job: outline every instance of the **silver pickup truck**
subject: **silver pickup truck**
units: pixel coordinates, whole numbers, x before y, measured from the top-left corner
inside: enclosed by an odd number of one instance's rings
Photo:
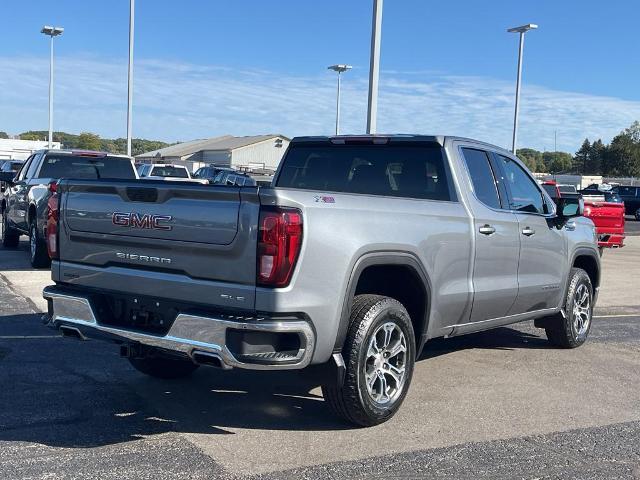
[[[573,349],[587,340],[600,281],[600,262],[593,223],[582,216],[579,199],[564,199],[555,204],[516,157],[503,149],[474,140],[449,136],[374,136],[303,137],[292,140],[271,187],[204,186],[147,181],[61,181],[58,186],[59,211],[50,216],[49,237],[54,239],[52,274],[55,285],[45,289],[51,324],[71,337],[113,339],[134,367],[146,374],[164,378],[187,376],[200,365],[266,370],[299,369],[320,377],[326,402],[339,416],[364,427],[386,421],[398,410],[408,390],[416,360],[429,338],[454,336],[528,320],[545,329],[552,345]]]

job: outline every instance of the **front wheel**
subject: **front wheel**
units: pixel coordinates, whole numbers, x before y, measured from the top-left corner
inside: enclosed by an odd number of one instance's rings
[[[591,327],[593,311],[593,287],[590,278],[586,272],[579,268],[571,268],[569,286],[565,300],[564,315],[558,315],[550,325],[545,328],[547,338],[552,344],[564,348],[575,348],[583,344],[587,339]]]
[[[31,265],[35,268],[47,268],[51,265],[51,261],[47,249],[45,242],[39,237],[37,223],[34,219],[30,226],[30,233],[29,237],[30,247],[30,257]]]
[[[323,385],[322,390],[326,401],[334,413],[350,422],[360,426],[370,426],[382,423],[391,418],[400,407],[407,393],[412,377],[415,360],[415,336],[411,320],[404,306],[393,298],[376,295],[357,295],[354,300],[351,312],[349,329],[343,349],[346,371],[343,385]]]

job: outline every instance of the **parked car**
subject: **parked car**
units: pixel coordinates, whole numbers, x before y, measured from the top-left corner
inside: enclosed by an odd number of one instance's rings
[[[543,182],[543,188],[554,200],[562,197],[577,198],[582,198],[584,205],[584,215],[589,218],[594,222],[598,239],[598,244],[601,249],[606,248],[618,248],[624,246],[625,232],[625,224],[624,203],[609,200],[616,197],[618,195],[609,191],[605,193],[585,195],[578,194],[575,187],[559,185],[553,181]],[[594,189],[584,189],[583,192],[592,192]]]
[[[625,207],[625,213],[628,215],[633,215],[637,221],[640,221],[640,187],[634,186],[620,186],[617,188],[617,192],[624,203]]]
[[[138,371],[162,379],[189,376],[199,365],[262,370],[297,369],[320,380],[327,405],[351,423],[367,426],[381,423],[394,416],[407,394],[416,361],[429,338],[454,336],[533,319],[553,345],[572,349],[586,342],[600,283],[600,261],[593,222],[583,216],[579,200],[561,197],[552,202],[520,160],[502,148],[469,139],[439,136],[377,136],[304,137],[292,139],[271,187],[206,186],[165,182],[61,180],[59,210],[49,232],[54,240],[52,278],[55,284],[43,290],[49,305],[50,325],[75,338],[106,338],[119,342],[121,351]],[[146,201],[136,201],[142,189]]]
[[[224,171],[235,172],[234,168],[211,165],[209,166],[200,168],[193,174],[193,178],[204,179],[208,180],[212,184],[214,180],[219,173]]]
[[[2,242],[4,247],[17,247],[21,233],[30,236],[30,258],[32,266],[39,268],[48,266],[50,262],[45,243],[48,199],[54,194],[56,181],[62,178],[93,179],[137,179],[132,159],[126,156],[112,155],[104,152],[61,150],[40,150],[29,157],[15,177],[13,173],[2,173],[0,179],[8,182],[9,186],[0,198],[0,212],[2,216]]]
[[[256,181],[250,175],[242,173],[232,170],[226,170],[219,172],[213,181],[213,184],[217,185],[238,186],[255,186],[257,185]]]
[[[188,169],[184,165],[161,164],[143,164],[138,167],[138,172],[141,179],[152,179],[159,180],[157,179],[184,180],[191,180],[191,175]]]
[[[11,180],[17,173],[25,162],[21,160],[3,160],[0,166],[0,175],[4,175],[0,180],[0,193],[4,192],[7,186],[9,180]],[[6,180],[2,180],[3,177]]]

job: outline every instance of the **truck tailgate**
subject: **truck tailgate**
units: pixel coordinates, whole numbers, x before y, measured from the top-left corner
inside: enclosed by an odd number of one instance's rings
[[[58,185],[61,197],[60,262],[53,279],[69,284],[164,298],[180,301],[253,309],[255,296],[257,227],[259,214],[259,201],[256,188],[220,187],[161,181],[98,181],[64,180]]]

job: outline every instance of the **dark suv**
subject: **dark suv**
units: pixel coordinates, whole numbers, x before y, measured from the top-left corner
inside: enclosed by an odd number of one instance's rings
[[[620,186],[617,188],[617,192],[625,205],[625,214],[634,216],[636,220],[640,221],[640,187],[636,186]]]

